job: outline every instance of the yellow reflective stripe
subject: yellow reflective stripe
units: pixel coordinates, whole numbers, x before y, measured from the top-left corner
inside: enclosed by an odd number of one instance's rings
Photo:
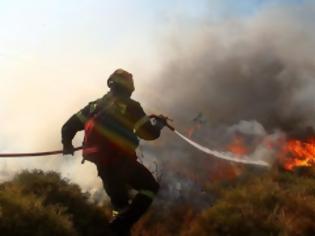
[[[78,111],[80,112],[76,113],[76,115],[80,120],[81,122],[85,123],[87,121],[87,117],[84,115],[83,115],[82,111]],[[97,106],[97,103],[95,102],[91,103],[90,102],[89,112],[92,113],[96,110]]]
[[[115,217],[119,215],[119,211],[115,210],[112,210],[112,217]]]
[[[97,105],[98,104],[95,103],[91,104],[90,109],[90,113],[93,113],[96,109]]]
[[[135,123],[134,127],[133,132],[136,133],[138,129],[142,126],[148,121],[150,120],[150,117],[146,116],[143,116],[142,118]]]
[[[155,197],[155,193],[151,191],[147,190],[140,190],[139,193],[140,194],[144,195],[152,199]]]
[[[76,114],[76,115],[80,120],[83,124],[84,123],[87,121],[87,118],[83,115],[81,111]]]

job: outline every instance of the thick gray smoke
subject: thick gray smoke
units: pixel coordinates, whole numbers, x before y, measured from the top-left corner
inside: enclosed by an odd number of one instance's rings
[[[279,7],[267,8],[253,16],[242,19],[231,19],[221,22],[188,26],[187,21],[180,22],[172,26],[168,46],[164,52],[168,62],[165,66],[156,85],[164,92],[161,98],[164,104],[168,104],[169,111],[177,119],[191,119],[200,111],[208,118],[210,125],[231,125],[243,120],[255,120],[262,124],[267,130],[280,129],[288,131],[315,125],[315,115],[314,95],[313,91],[315,87],[315,27],[313,23],[315,19],[315,4],[303,4],[298,7]]]
[[[242,19],[231,19],[213,23],[205,20],[200,24],[193,23],[186,19],[177,21],[170,27],[166,37],[167,47],[162,49],[164,63],[155,85],[162,92],[158,100],[176,122],[176,126],[187,131],[188,126],[197,126],[192,135],[194,140],[215,149],[224,149],[235,135],[241,134],[251,149],[251,155],[255,158],[272,161],[274,150],[269,150],[260,144],[266,142],[281,141],[288,135],[300,136],[304,134],[308,135],[314,131],[309,127],[315,127],[315,59],[315,27],[313,23],[315,19],[315,4],[311,3],[293,7],[286,7],[276,6],[267,8],[253,16]],[[206,175],[222,170],[211,157],[205,161],[205,155],[198,152],[180,141],[175,141],[176,137],[172,136],[163,144],[164,150],[157,155],[164,168],[165,181],[169,183],[177,177],[176,183],[185,183],[185,177],[211,179]],[[203,122],[193,120],[198,113],[202,114]],[[194,187],[198,189],[195,181]]]

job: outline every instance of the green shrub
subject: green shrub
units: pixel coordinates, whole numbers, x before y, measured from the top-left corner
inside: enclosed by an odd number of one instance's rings
[[[60,177],[60,175],[54,172],[48,172],[46,173],[36,170],[31,172],[25,171],[17,175],[13,180],[0,185],[0,229],[1,235],[101,235],[108,234],[108,222],[102,209],[88,201],[89,195],[81,192],[79,187]]]
[[[11,186],[2,187],[0,193],[0,227],[1,235],[73,235],[77,235],[76,231],[73,226],[70,216],[65,214],[65,210],[63,207],[56,205],[44,205],[43,199],[31,194],[25,195],[20,186],[11,185]]]
[[[179,201],[169,202],[167,196],[156,201],[149,211],[133,229],[133,235],[154,236],[180,235],[187,236],[222,236],[271,236],[275,235],[286,236],[302,236],[315,235],[315,189],[315,172],[310,169],[298,171],[294,173],[280,172],[275,171],[257,174],[249,172],[237,179],[222,183],[208,184],[206,190],[208,194],[216,197],[216,201],[202,202],[203,210],[195,203],[205,192],[191,194],[194,204],[188,201]],[[89,201],[89,195],[81,191],[79,187],[62,178],[56,172],[24,171],[16,176],[13,180],[0,185],[0,229],[1,235],[32,235],[37,236],[56,235],[87,236],[109,235],[107,219],[109,212],[109,205],[99,207]]]
[[[230,235],[232,236],[245,235],[251,236],[290,235],[298,236],[315,235],[315,224],[313,220],[315,216],[315,179],[312,177],[298,176],[286,173],[279,173],[275,175],[253,176],[250,180],[240,183],[233,188],[229,188],[224,191],[213,207],[206,210],[194,221],[191,227],[186,230],[182,235]]]

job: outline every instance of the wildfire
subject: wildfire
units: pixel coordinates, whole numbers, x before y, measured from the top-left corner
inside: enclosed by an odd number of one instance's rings
[[[270,143],[266,142],[263,143],[264,146],[269,149],[275,150],[275,156],[277,159],[279,164],[286,170],[291,171],[298,167],[302,167],[315,166],[315,137],[311,137],[306,141],[295,139],[286,140],[288,141]],[[232,141],[227,147],[227,150],[233,153],[241,156],[250,153],[250,148],[246,144],[245,140],[240,136],[236,136]]]
[[[249,150],[246,145],[244,138],[241,136],[237,135],[232,139],[231,143],[226,146],[227,151],[228,151],[239,156],[245,155],[249,153]],[[221,170],[219,176],[217,176],[217,179],[232,179],[238,176],[242,173],[243,167],[240,165],[236,165],[232,163],[229,166],[225,165],[219,168]]]
[[[245,144],[245,142],[243,138],[239,136],[236,136],[232,141],[227,147],[227,150],[235,154],[240,155],[244,155],[248,153],[249,151]]]
[[[279,157],[285,170],[292,170],[297,167],[306,166],[311,166],[315,165],[315,137],[309,139],[305,142],[300,141],[295,139],[287,141],[287,142],[281,149]]]

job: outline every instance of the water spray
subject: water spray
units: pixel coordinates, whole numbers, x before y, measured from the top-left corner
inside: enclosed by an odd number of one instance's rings
[[[268,167],[270,167],[269,163],[266,162],[261,160],[254,160],[249,157],[249,156],[245,155],[239,156],[229,152],[222,152],[210,149],[197,143],[189,138],[185,136],[174,128],[174,127],[167,122],[168,121],[173,121],[167,117],[163,116],[150,115],[152,116],[150,117],[157,118],[161,118],[165,120],[165,126],[169,128],[172,131],[179,137],[200,151],[207,154],[211,155],[211,157],[214,157],[228,161],[236,162],[238,163],[252,165]]]

